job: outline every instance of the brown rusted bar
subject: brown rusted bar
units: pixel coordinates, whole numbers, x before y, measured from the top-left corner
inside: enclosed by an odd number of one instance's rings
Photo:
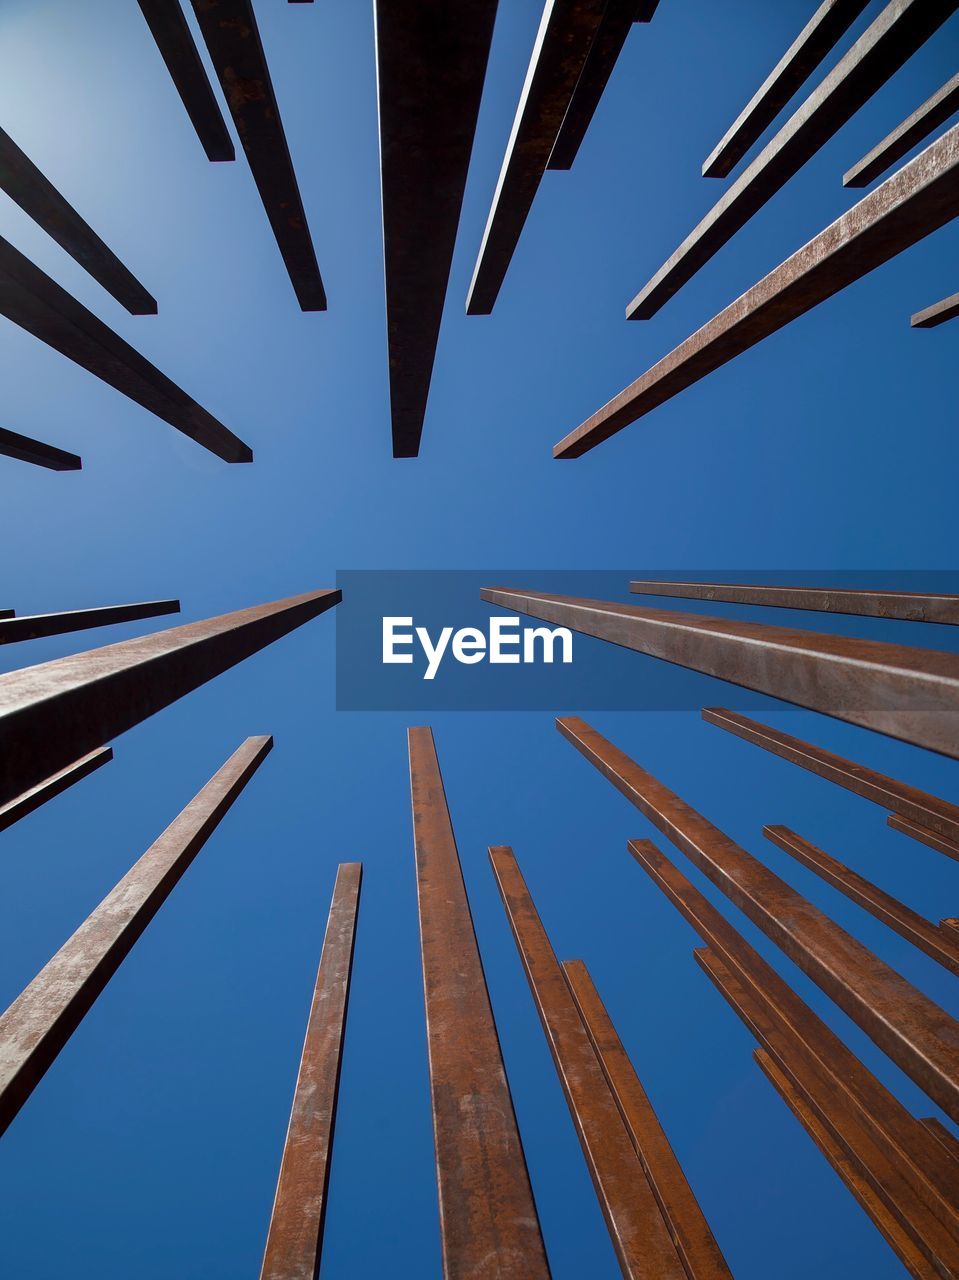
[[[150,847],[0,1018],[0,1133],[4,1132],[111,978],[271,748],[271,736],[248,738]]]
[[[959,315],[959,292],[913,315],[910,322],[912,328],[933,328]]]
[[[959,1140],[935,1117],[924,1118],[921,1122],[934,1137],[938,1140],[954,1159],[959,1160]]]
[[[630,591],[635,594],[702,600],[832,613],[959,625],[959,594],[781,586],[750,584],[638,580],[630,582]]]
[[[22,616],[0,621],[0,645],[73,632],[176,613],[180,611],[180,602],[176,600],[158,600],[125,605],[109,606],[55,613]]]
[[[582,961],[568,961],[562,968],[595,1053],[659,1207],[673,1243],[689,1280],[725,1280],[731,1273],[713,1234],[585,965]]]
[[[260,1276],[261,1280],[315,1280],[319,1270],[330,1172],[330,1161],[342,1057],[362,871],[361,863],[348,863],[338,868],[301,1059]]]
[[[834,47],[867,6],[869,0],[824,0],[817,10],[703,164],[702,176],[725,178]]]
[[[824,713],[948,755],[959,756],[959,656],[948,653],[758,624],[522,590],[487,587],[480,592],[483,599],[508,610],[526,614]]]
[[[118,735],[340,602],[340,590],[316,591],[165,630],[19,670],[0,676],[0,804],[5,804],[83,755]]]
[[[473,924],[432,733],[427,726],[408,730],[412,811],[442,1256],[445,1280],[480,1280],[495,1275],[547,1280],[550,1274]]]
[[[955,1120],[959,1115],[959,1023],[791,887],[581,719],[574,717],[556,720],[558,730],[792,960],[903,1070]]]
[[[959,125],[954,127],[763,278],[553,447],[557,458],[579,457],[632,423],[952,220],[959,212]]]
[[[82,461],[79,456],[4,428],[0,427],[0,455],[26,462],[56,471],[73,471],[82,469]]]
[[[602,1069],[562,969],[552,949],[511,848],[500,845],[489,850],[493,871],[556,1069],[623,1275],[629,1280],[656,1276],[657,1280],[682,1280],[686,1275],[660,1209]]]
[[[0,832],[6,829],[99,768],[114,758],[112,748],[102,747],[86,755],[0,807]]]
[[[326,311],[327,300],[251,0],[192,0],[195,15],[218,77],[266,213],[300,307],[304,311]]]
[[[896,814],[892,814],[887,817],[887,824],[892,828],[954,859],[959,860],[959,846],[923,824],[908,819]]]
[[[891,0],[848,52],[804,102],[628,306],[626,315],[631,319],[650,318],[763,207],[956,10],[959,0]],[[835,262],[828,271],[839,272]],[[839,223],[829,230],[834,235]],[[898,251],[893,247],[886,256]]]
[[[375,6],[377,74],[385,273],[393,447],[393,457],[414,457],[418,454],[434,360],[496,12],[496,0],[464,0],[453,7],[443,1],[378,0]]]
[[[844,175],[843,184],[848,187],[857,188],[865,187],[906,155],[912,148],[920,143],[959,110],[959,73],[953,77]]]

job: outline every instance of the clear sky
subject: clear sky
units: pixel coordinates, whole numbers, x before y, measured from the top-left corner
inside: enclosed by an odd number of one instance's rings
[[[840,174],[955,71],[958,28],[954,18],[652,322],[627,324],[623,307],[724,189],[699,175],[704,157],[811,13],[812,0],[663,0],[652,24],[634,28],[573,170],[544,180],[492,318],[465,319],[462,306],[542,6],[538,0],[501,0],[420,459],[390,458],[371,5],[359,0],[255,4],[331,305],[325,315],[299,313],[245,163],[208,165],[137,7],[130,0],[6,0],[0,13],[0,122],[160,301],[158,317],[131,318],[4,197],[0,230],[254,447],[254,465],[230,468],[4,320],[0,325],[3,425],[83,454],[84,471],[58,475],[0,459],[0,604],[24,613],[176,595],[188,620],[334,583],[337,570],[397,568],[944,570],[956,568],[955,327],[911,333],[907,316],[954,291],[959,227],[946,228],[579,461],[552,462],[552,443],[853,202]],[[117,741],[115,762],[0,837],[0,1008],[7,1004],[246,735],[272,731],[277,746],[0,1143],[0,1274],[13,1280],[226,1280],[257,1275],[336,862],[359,859],[366,865],[322,1277],[438,1276],[439,1257],[405,749],[408,714],[334,711],[334,618],[326,615]],[[619,1274],[486,862],[488,843],[512,843],[560,956],[586,959],[739,1280],[899,1276],[903,1269],[754,1064],[750,1037],[692,960],[695,937],[625,852],[626,840],[652,830],[556,733],[549,713],[430,713],[553,1271],[558,1280],[610,1280]],[[763,822],[785,822],[933,918],[957,913],[956,864],[886,829],[882,811],[702,724],[697,713],[596,712],[595,725],[942,1003],[952,998],[944,971],[760,839]],[[781,709],[774,723],[937,793],[959,796],[959,765],[809,713]],[[918,1115],[936,1110],[774,947],[758,946]],[[151,630],[150,623],[18,646],[1,655],[7,669]],[[797,624],[844,630],[844,622],[797,614]],[[887,624],[883,636],[915,640],[918,628]],[[919,641],[946,648],[940,628],[927,627]],[[731,700],[717,681],[704,702]]]

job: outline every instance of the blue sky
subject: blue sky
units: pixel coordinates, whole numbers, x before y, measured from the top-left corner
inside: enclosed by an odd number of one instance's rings
[[[23,613],[177,594],[187,620],[333,583],[337,569],[408,568],[930,570],[955,568],[955,328],[911,333],[908,314],[954,291],[959,227],[948,227],[578,461],[552,462],[553,442],[854,201],[840,174],[955,71],[956,18],[651,322],[627,324],[622,309],[724,188],[699,176],[702,160],[813,9],[809,2],[663,0],[651,25],[634,29],[573,170],[545,179],[492,318],[465,319],[462,306],[540,13],[540,0],[501,0],[420,459],[390,458],[371,5],[354,0],[256,7],[331,306],[325,315],[299,313],[245,163],[208,165],[136,6],[119,0],[8,0],[0,17],[0,121],[160,301],[158,317],[130,318],[5,198],[0,230],[254,447],[253,467],[228,467],[5,321],[0,346],[5,426],[83,454],[85,470],[63,476],[2,461],[0,603]],[[256,1276],[336,863],[360,858],[366,867],[322,1277],[438,1275],[439,1261],[405,751],[406,714],[334,712],[334,619],[327,615],[117,741],[115,762],[2,836],[0,1006],[5,1006],[244,737],[272,731],[277,746],[0,1144],[0,1273],[22,1280]],[[692,961],[693,935],[625,853],[626,840],[651,829],[536,713],[431,715],[551,1262],[557,1280],[619,1274],[485,859],[488,843],[513,843],[558,953],[587,961],[738,1278],[846,1277],[897,1277],[903,1270],[751,1060],[752,1040]],[[701,724],[697,713],[600,713],[593,723],[942,1003],[950,999],[943,971],[760,839],[763,822],[785,822],[934,918],[957,911],[955,865],[886,829],[881,811]],[[959,795],[959,765],[809,713],[782,710],[769,721],[938,793]],[[759,947],[918,1115],[936,1110],[809,982],[763,941]],[[152,623],[19,646],[1,655],[7,669],[144,632]]]

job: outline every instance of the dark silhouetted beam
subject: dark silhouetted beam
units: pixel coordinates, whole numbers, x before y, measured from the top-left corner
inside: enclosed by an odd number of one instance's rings
[[[15,610],[11,609],[0,609],[0,619],[5,619],[10,618],[15,616]]]
[[[394,457],[415,457],[418,453],[437,343],[497,7],[496,0],[466,0],[452,7],[443,0],[417,3],[377,0],[375,13],[385,278]]]
[[[0,621],[0,645],[50,636],[76,632],[94,628],[145,619],[179,612],[181,603],[177,600],[159,600],[125,605],[110,606],[38,615],[28,615]]]
[[[959,125],[953,128],[760,281],[554,446],[555,458],[579,457],[632,423],[953,219],[959,212]]]
[[[6,829],[100,767],[114,758],[112,748],[103,747],[89,753],[4,805],[0,809],[0,831]]]
[[[249,737],[151,846],[0,1018],[0,1133],[5,1131],[170,893],[272,747],[272,737]]]
[[[911,327],[924,329],[933,328],[959,315],[959,294],[955,294],[911,316]]]
[[[178,94],[209,160],[216,163],[235,160],[234,146],[182,10],[180,0],[137,0]]]
[[[895,814],[887,816],[887,822],[890,827],[952,858],[959,860],[959,846],[924,825]]]
[[[523,613],[694,670],[950,755],[959,757],[959,655],[859,639],[601,601],[502,588],[482,589],[482,598],[509,611]]]
[[[429,1068],[444,1275],[449,1280],[476,1280],[495,1275],[547,1280],[550,1274],[490,1002],[431,731],[427,726],[409,729],[409,760]]]
[[[734,183],[670,258],[635,297],[626,310],[628,319],[649,319],[750,220],[855,113],[959,7],[959,0],[891,0],[867,30]]]
[[[686,1275],[615,1099],[609,1087],[563,971],[553,951],[510,847],[490,847],[492,868],[556,1069],[623,1275],[629,1280],[642,1280],[654,1276],[659,1280],[684,1280]]]
[[[362,872],[361,863],[349,863],[338,868],[301,1059],[261,1271],[261,1280],[314,1280],[319,1271],[335,1119]]]
[[[192,0],[194,12],[219,80],[264,207],[299,304],[303,311],[325,311],[327,300],[255,17],[251,0]]]
[[[82,469],[82,461],[79,456],[4,428],[0,427],[0,455],[5,456],[56,471],[73,471]]]
[[[342,593],[337,589],[316,591],[157,632],[19,670],[0,676],[0,805],[10,801],[86,753],[119,735],[339,602]]]
[[[842,177],[846,187],[858,188],[866,186],[906,155],[912,148],[920,143],[959,110],[959,73],[953,77]]]
[[[824,612],[840,614],[959,625],[959,595],[951,594],[739,584],[643,580],[630,582],[630,592],[639,594]]]

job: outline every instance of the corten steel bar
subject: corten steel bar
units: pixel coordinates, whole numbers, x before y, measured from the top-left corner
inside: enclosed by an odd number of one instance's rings
[[[522,590],[485,588],[480,597],[507,610],[519,612],[848,721],[948,755],[959,756],[959,655],[760,624]]]
[[[28,615],[0,621],[0,645],[74,632],[180,612],[180,602],[176,600],[159,600],[123,605],[101,607],[37,615]]]
[[[843,176],[843,185],[854,188],[865,187],[908,153],[959,110],[959,73],[953,77]]]
[[[103,747],[89,753],[4,805],[0,809],[0,832],[6,829],[99,768],[114,758],[112,748]]]
[[[362,872],[361,863],[349,863],[338,868],[297,1081],[260,1276],[262,1280],[313,1280],[318,1275],[327,1202],[332,1142],[337,1101]]]
[[[494,195],[469,291],[466,308],[468,316],[491,314],[531,207],[606,8],[607,0],[545,0],[544,10]]]
[[[731,1280],[731,1273],[714,1236],[584,963],[570,960],[562,968],[597,1058],[657,1202],[684,1269],[689,1280]]]
[[[959,1023],[791,887],[581,719],[574,717],[556,720],[559,731],[732,901],[855,1021],[893,1061],[954,1119],[959,1118]]]
[[[72,1035],[101,992],[272,747],[272,737],[249,737],[163,832],[0,1018],[0,1133],[4,1132]]]
[[[921,1122],[941,1143],[954,1159],[959,1160],[959,1140],[935,1117],[924,1118]]]
[[[650,318],[762,208],[959,7],[959,0],[891,0],[867,30],[727,191],[629,305],[626,315],[633,320]]]
[[[180,4],[180,0],[137,0],[174,85],[208,159],[212,162],[226,162],[235,160],[234,146]]]
[[[896,814],[892,814],[887,817],[887,824],[892,828],[954,859],[959,860],[959,846],[923,824],[908,819]]]
[[[913,315],[910,321],[911,327],[924,329],[933,328],[959,315],[959,294],[955,294]]]
[[[444,1276],[449,1280],[480,1280],[495,1275],[547,1280],[550,1274],[481,961],[431,730],[425,726],[408,730],[411,792],[429,1067]]]
[[[502,846],[489,848],[492,867],[530,989],[623,1275],[629,1280],[685,1280],[686,1274],[614,1096],[609,1087],[564,973],[553,951],[510,847]]]
[[[419,3],[376,0],[375,15],[385,277],[394,457],[415,457],[418,451],[497,6],[496,0],[469,0],[453,7],[441,0]]]
[[[832,613],[959,625],[959,595],[955,594],[759,585],[753,584],[639,580],[630,582],[630,591],[635,594],[702,600]]]
[[[553,447],[555,458],[579,457],[632,423],[959,215],[959,125],[953,128],[742,295]]]
[[[82,469],[82,461],[79,456],[4,428],[0,427],[0,456],[5,456],[56,471],[73,471]]]
[[[842,37],[868,5],[869,0],[825,0],[817,10],[703,164],[702,176],[725,178]]]
[[[194,12],[226,99],[256,185],[299,304],[303,311],[324,311],[328,304],[258,28],[251,0],[192,0]]]
[[[340,590],[320,590],[184,625],[0,675],[0,804],[5,804],[91,750],[95,749],[340,602]]]
[[[156,314],[157,302],[4,130],[0,129],[0,188],[108,292],[133,315]]]

